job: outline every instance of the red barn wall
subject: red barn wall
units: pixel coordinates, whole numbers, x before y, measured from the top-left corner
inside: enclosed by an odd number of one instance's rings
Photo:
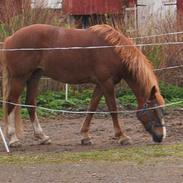
[[[120,13],[122,5],[122,1],[120,0],[86,0],[88,1],[84,0],[63,0],[63,9],[65,13],[75,15],[86,15],[97,14],[114,13]]]
[[[182,30],[183,28],[183,0],[177,0],[177,19],[178,29]]]
[[[136,6],[137,2],[137,0],[128,0],[128,7],[131,7]]]

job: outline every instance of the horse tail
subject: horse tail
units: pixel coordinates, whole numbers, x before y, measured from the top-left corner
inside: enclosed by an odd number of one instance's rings
[[[8,97],[10,89],[10,76],[8,68],[6,62],[6,52],[2,51],[0,53],[0,62],[2,69],[2,87],[3,99],[2,103],[3,107],[3,117],[5,124],[5,131],[7,135],[8,119],[8,113],[7,109],[8,103]],[[20,106],[15,106],[15,127],[16,133],[18,137],[22,137],[23,135],[23,125],[21,117]],[[4,49],[4,46],[3,47]]]

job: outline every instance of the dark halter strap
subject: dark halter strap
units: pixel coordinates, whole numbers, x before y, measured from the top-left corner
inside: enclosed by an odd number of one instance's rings
[[[145,112],[146,114],[148,119],[147,122],[148,122],[146,127],[146,131],[147,129],[148,131],[152,129],[152,125],[154,127],[164,127],[165,125],[166,124],[162,124],[161,121],[164,115],[164,113],[162,108],[157,108],[158,106],[155,102],[154,105],[150,107],[149,106],[149,102],[147,101],[148,102],[144,103],[142,110],[138,112],[138,118],[141,118],[144,114]],[[155,111],[157,113],[158,117],[156,118],[154,117],[152,112]]]

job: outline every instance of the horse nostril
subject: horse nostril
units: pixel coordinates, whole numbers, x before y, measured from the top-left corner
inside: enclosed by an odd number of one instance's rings
[[[153,135],[153,141],[159,143],[161,143],[163,140],[163,136],[161,135],[162,136],[158,135]]]

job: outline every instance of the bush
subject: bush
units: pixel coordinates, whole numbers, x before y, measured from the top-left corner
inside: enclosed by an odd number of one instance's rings
[[[173,85],[162,83],[164,82],[161,82],[160,87],[162,95],[164,96],[166,100],[171,102],[176,101],[183,100],[183,88],[181,87],[177,87]]]
[[[92,90],[88,89],[81,90],[80,92],[76,91],[74,92],[72,88],[70,88],[69,93],[69,100],[65,102],[65,94],[63,91],[57,92],[59,91],[51,91],[45,92],[38,96],[38,106],[47,107],[45,108],[60,110],[82,111],[86,111],[90,102],[92,93]],[[160,85],[161,92],[162,94],[165,98],[166,103],[176,102],[181,101],[183,101],[183,88],[174,86],[175,85],[164,84],[166,83],[161,82]],[[116,94],[117,100],[120,106],[122,105],[124,109],[135,109],[137,105],[136,99],[134,95],[130,89],[126,89],[122,90],[118,90]],[[49,112],[45,110],[39,109],[38,110],[39,115],[44,116],[42,117],[58,114],[58,112]],[[99,108],[98,109],[102,111],[106,110],[106,106],[104,97],[103,97],[100,102]],[[23,114],[27,116],[27,113],[25,109],[23,109]],[[24,94],[22,98],[22,102],[23,104],[25,99],[25,95]],[[178,105],[172,107],[178,107],[183,106],[183,103]]]

